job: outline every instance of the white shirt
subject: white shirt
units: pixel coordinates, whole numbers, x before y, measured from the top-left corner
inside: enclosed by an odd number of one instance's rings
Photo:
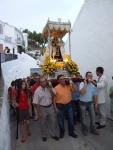
[[[99,79],[97,83],[97,87],[98,97],[98,102],[99,104],[104,103],[106,102],[107,96],[107,87],[108,83],[106,78],[103,74]]]
[[[50,92],[48,88],[42,88],[40,85],[39,89],[38,87],[34,94],[33,100],[33,104],[38,104],[42,106],[47,106],[51,104],[52,104],[52,97]]]

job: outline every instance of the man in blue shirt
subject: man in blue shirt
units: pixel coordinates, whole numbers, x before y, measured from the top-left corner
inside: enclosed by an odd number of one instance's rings
[[[86,111],[87,109],[89,114],[90,120],[90,130],[92,134],[98,135],[98,133],[95,126],[95,118],[94,103],[94,99],[96,96],[97,95],[96,88],[92,83],[92,79],[93,77],[92,72],[86,72],[86,74],[84,82],[81,82],[80,85],[80,102],[81,118],[82,129],[83,135],[85,135],[86,136],[88,132],[86,121]],[[95,100],[95,103],[97,103],[97,100]]]

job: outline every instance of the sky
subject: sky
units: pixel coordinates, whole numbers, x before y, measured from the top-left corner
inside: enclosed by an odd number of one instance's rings
[[[78,13],[79,13],[80,9],[84,2],[84,0],[44,0],[0,0],[0,20],[1,20],[17,27],[22,29],[26,29],[26,28],[32,31],[42,32],[43,29],[48,19],[48,18],[53,21],[57,21],[59,17],[60,18],[62,19],[60,20],[64,22],[69,20],[73,26],[73,22],[74,23]]]

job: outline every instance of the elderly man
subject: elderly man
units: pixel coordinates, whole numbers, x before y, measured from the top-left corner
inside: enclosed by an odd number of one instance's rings
[[[40,87],[35,91],[33,100],[33,104],[37,105],[37,110],[39,118],[40,124],[40,126],[42,138],[43,141],[47,141],[47,132],[48,130],[51,136],[54,140],[59,140],[58,136],[57,135],[57,120],[56,115],[53,104],[52,99],[53,93],[54,95],[54,91],[52,87],[53,86],[49,86],[48,88],[47,80],[43,77],[41,77],[40,80]]]

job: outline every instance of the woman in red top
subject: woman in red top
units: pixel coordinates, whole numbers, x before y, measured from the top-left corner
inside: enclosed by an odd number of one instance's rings
[[[20,83],[20,87],[17,91],[17,105],[19,109],[19,118],[20,122],[21,132],[22,137],[21,142],[25,142],[26,141],[26,137],[29,136],[30,136],[31,132],[30,134],[29,119],[29,98],[28,94],[27,85],[25,81],[23,79]]]

